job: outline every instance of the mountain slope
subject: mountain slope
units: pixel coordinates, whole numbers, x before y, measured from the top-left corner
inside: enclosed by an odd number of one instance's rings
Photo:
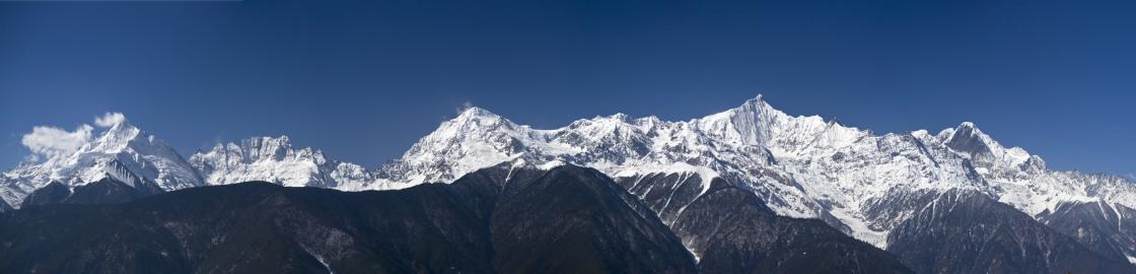
[[[131,186],[108,175],[108,176],[95,182],[73,187],[69,187],[58,182],[53,182],[33,192],[24,199],[22,207],[55,204],[109,204],[122,203],[164,192],[163,190],[149,184],[140,184]]]
[[[342,190],[399,189],[430,182],[452,182],[460,175],[503,162],[520,159],[538,166],[554,166],[568,163],[595,168],[620,181],[660,173],[697,174],[698,182],[681,185],[690,189],[706,189],[715,177],[751,190],[779,215],[802,218],[817,218],[861,240],[884,248],[889,231],[910,216],[918,205],[918,198],[954,189],[976,190],[1034,216],[1063,203],[1096,199],[1136,209],[1136,184],[1124,178],[1048,170],[1042,159],[1019,148],[1006,148],[969,121],[934,135],[922,130],[909,133],[879,135],[814,116],[792,116],[774,108],[759,96],[735,108],[689,121],[665,121],[652,117],[633,119],[623,114],[579,120],[557,129],[537,129],[517,124],[481,108],[470,107],[414,144],[401,158],[372,171],[361,166],[327,159],[318,149],[294,148],[287,137],[261,137],[219,145],[191,156],[189,162],[155,138],[119,119],[100,128],[99,136],[74,152],[26,163],[4,174],[0,194],[8,204],[19,205],[23,197],[55,180],[72,187],[97,180],[110,173],[152,182],[167,191],[193,186],[225,184],[251,180],[263,180],[290,186],[315,186]],[[659,212],[664,219],[671,218],[676,207]]]
[[[52,182],[57,182],[69,188],[75,187],[98,181],[109,176],[132,187],[158,188],[167,191],[199,186],[203,185],[203,181],[195,169],[172,148],[161,140],[128,123],[120,114],[108,114],[116,119],[99,119],[99,129],[85,127],[99,137],[86,141],[75,150],[60,154],[40,155],[3,174],[5,179],[0,193],[5,202],[14,206],[21,205],[24,197]]]
[[[1122,177],[1050,170],[1042,159],[1021,148],[1005,146],[969,121],[934,133],[924,130],[903,133],[878,134],[815,116],[793,116],[775,108],[759,96],[729,110],[686,121],[665,121],[655,117],[632,118],[622,114],[578,120],[557,129],[537,129],[516,123],[481,108],[469,107],[418,141],[400,158],[375,170],[327,159],[319,150],[292,147],[287,137],[261,137],[217,146],[196,154],[187,162],[153,136],[143,133],[121,119],[99,124],[98,137],[69,153],[35,159],[3,174],[0,197],[16,207],[24,197],[56,180],[70,190],[110,175],[129,185],[151,183],[166,191],[201,185],[234,183],[246,180],[264,180],[289,186],[313,186],[352,191],[402,189],[428,183],[452,183],[462,175],[505,162],[521,162],[544,169],[569,164],[593,168],[609,176],[643,202],[664,223],[672,227],[690,204],[706,195],[716,181],[754,195],[778,216],[819,219],[835,229],[880,248],[889,248],[892,231],[911,219],[942,195],[954,191],[975,193],[1024,213],[1102,254],[1116,250],[1129,258],[1136,258],[1124,222],[1131,219],[1122,214],[1087,214],[1068,205],[1098,202],[1120,212],[1124,208],[1136,208],[1136,183]],[[1115,222],[1122,224],[1116,230],[1102,225]]]
[[[1041,222],[1061,233],[1074,238],[1084,245],[1102,254],[1122,254],[1126,256],[1128,261],[1136,264],[1136,220],[1136,210],[1117,204],[1111,204],[1100,201],[1089,201],[1085,202],[1076,202],[1062,203],[1052,212],[1044,212],[1038,217]]]
[[[683,192],[648,190],[641,184],[642,197],[670,197],[657,195],[678,193],[677,199],[689,200],[708,187],[712,178],[719,178],[757,194],[778,215],[802,218],[818,218],[853,236],[882,248],[887,246],[887,236],[893,228],[912,216],[929,198],[954,189],[977,191],[1033,216],[1047,209],[1051,211],[1060,203],[1096,199],[1136,208],[1136,184],[1122,178],[1048,170],[1041,158],[1017,147],[1007,148],[969,122],[932,134],[924,130],[879,135],[814,116],[792,116],[774,108],[759,96],[735,108],[689,121],[665,121],[652,117],[634,119],[620,114],[576,121],[557,129],[537,129],[517,124],[481,108],[471,107],[423,138],[397,160],[376,172],[376,181],[363,188],[400,188],[428,182],[451,182],[457,175],[505,161],[520,159],[536,165],[557,165],[568,163],[595,168],[623,183],[654,174],[686,174],[705,179],[677,184]],[[648,201],[666,222],[671,220],[678,207],[661,208],[667,199]]]
[[[563,167],[551,170],[513,170],[509,165],[469,174],[451,185],[429,184],[396,191],[343,192],[314,188],[286,188],[262,182],[196,188],[161,194],[119,205],[82,205],[57,204],[31,207],[0,215],[0,255],[0,273],[46,272],[51,273],[325,273],[494,273],[504,270],[530,270],[548,273],[567,273],[586,269],[601,273],[640,271],[667,273],[695,273],[694,262],[670,232],[648,212],[632,209],[641,206],[602,174],[574,167]],[[581,217],[549,220],[539,215],[550,213],[534,209],[570,210],[556,216]],[[560,232],[595,240],[559,242]],[[525,261],[509,254],[545,254],[535,261]],[[519,226],[531,229],[510,232]],[[570,212],[589,213],[574,216]]]
[[[248,183],[230,186],[197,188],[175,192],[116,206],[79,206],[59,205],[28,208],[4,217],[0,236],[12,244],[0,250],[0,269],[7,273],[25,273],[33,270],[52,273],[129,273],[150,272],[173,273],[206,272],[250,273],[321,273],[333,269],[341,273],[443,271],[453,267],[465,271],[487,273],[493,270],[488,263],[489,246],[482,239],[488,233],[445,186],[425,186],[398,193],[344,193],[331,190],[283,188],[265,183]]]
[[[671,228],[700,259],[699,265],[704,273],[913,273],[897,259],[884,251],[849,237],[818,220],[791,218],[777,215],[752,193],[718,180],[711,189],[681,210]]]
[[[1074,239],[1061,234],[1011,207],[995,201],[984,194],[971,191],[953,190],[940,195],[899,226],[890,234],[888,251],[899,256],[901,260],[919,273],[1136,273],[1136,267],[1128,263],[1120,253],[1099,253],[1078,243]]]
[[[504,273],[697,273],[693,259],[680,242],[656,216],[606,176],[594,170],[571,166],[563,166],[552,169],[533,180],[516,180],[505,185],[507,189],[496,205],[492,219],[492,236],[497,257],[495,261],[496,269]]]

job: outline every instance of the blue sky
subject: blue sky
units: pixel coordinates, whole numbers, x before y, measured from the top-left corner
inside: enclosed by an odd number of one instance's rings
[[[107,111],[124,112],[132,122],[162,137],[186,154],[218,142],[251,136],[288,134],[297,144],[321,148],[331,157],[373,166],[394,158],[468,102],[536,127],[556,127],[575,119],[618,112],[685,120],[730,108],[762,92],[773,105],[792,114],[817,114],[878,132],[904,132],[924,128],[939,130],[969,119],[1006,145],[1021,146],[1044,157],[1052,167],[1124,174],[1136,173],[1133,117],[1136,98],[1136,22],[1134,1],[602,1],[260,1],[65,2],[0,0],[0,164],[9,168],[29,153],[19,139],[39,124],[72,129]]]

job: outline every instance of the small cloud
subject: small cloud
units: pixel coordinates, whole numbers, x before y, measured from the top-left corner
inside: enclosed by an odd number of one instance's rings
[[[473,102],[465,101],[455,110],[455,115],[459,116],[464,115],[471,110],[474,110],[479,108],[472,103]],[[454,117],[442,117],[442,120],[452,119]]]
[[[51,158],[68,155],[73,153],[92,140],[95,128],[88,124],[82,124],[72,131],[53,126],[37,126],[33,128],[31,132],[23,135],[21,139],[21,144],[34,153],[26,158],[29,160],[37,160],[45,157]],[[126,117],[122,113],[114,112],[108,112],[100,116],[95,117],[94,121],[95,126],[104,128],[111,127],[126,122]]]
[[[466,101],[461,104],[459,108],[456,112],[459,113],[463,112],[471,108],[475,107],[473,103],[468,101]]]
[[[104,114],[104,115],[100,117],[96,117],[95,124],[100,127],[112,127],[116,125],[120,124],[126,121],[126,117],[122,113],[114,112],[109,112]]]
[[[72,131],[68,131],[61,128],[46,126],[36,126],[31,133],[25,134],[22,138],[21,143],[35,154],[50,157],[54,157],[62,155],[67,155],[74,152],[91,140],[93,128],[90,125],[84,124]]]

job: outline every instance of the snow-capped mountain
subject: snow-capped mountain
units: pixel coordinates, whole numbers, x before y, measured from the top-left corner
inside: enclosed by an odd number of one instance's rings
[[[325,187],[348,191],[398,189],[425,183],[450,183],[465,174],[505,162],[514,162],[546,169],[567,163],[594,168],[612,177],[653,208],[666,223],[672,223],[689,204],[711,188],[711,183],[721,181],[755,193],[778,215],[820,219],[854,237],[882,248],[888,246],[889,232],[928,207],[950,190],[963,190],[982,194],[1034,217],[1049,216],[1045,221],[1075,232],[1082,218],[1097,218],[1086,222],[1128,224],[1123,214],[1075,214],[1069,209],[1095,203],[1122,213],[1136,208],[1136,184],[1127,178],[1048,169],[1042,159],[1019,147],[1006,147],[968,121],[933,134],[927,130],[880,134],[812,116],[792,116],[773,107],[758,96],[733,109],[686,121],[665,121],[655,117],[632,118],[622,114],[582,119],[556,129],[538,129],[516,123],[481,108],[469,107],[418,141],[402,157],[375,169],[329,159],[317,149],[293,147],[288,137],[259,137],[215,146],[195,154],[187,161],[159,140],[126,122],[123,117],[98,119],[99,128],[82,128],[76,133],[92,134],[78,145],[50,153],[41,153],[0,177],[0,194],[7,203],[18,207],[25,196],[55,180],[72,187],[111,176],[124,182],[154,183],[164,190],[262,180],[289,186]],[[1108,238],[1112,247],[1136,240],[1136,236],[1121,234]],[[1136,249],[1117,248],[1136,263]]]
[[[921,200],[952,189],[965,189],[984,193],[1033,216],[1067,201],[1098,201],[1136,209],[1136,184],[1120,177],[1086,175],[1076,172],[1049,171],[1042,159],[1020,148],[1003,146],[969,122],[931,134],[926,130],[878,135],[866,130],[846,126],[815,116],[792,116],[774,108],[759,96],[735,108],[689,121],[663,121],[655,117],[633,118],[620,114],[576,121],[564,127],[553,129],[537,129],[517,124],[481,108],[471,107],[423,138],[398,160],[382,169],[377,175],[379,184],[363,186],[367,188],[399,188],[426,182],[449,182],[463,174],[505,161],[520,159],[536,165],[576,164],[596,168],[616,178],[656,173],[690,173],[709,178],[718,177],[746,186],[760,196],[779,214],[796,217],[836,218],[855,237],[881,247],[886,246],[887,233],[927,203]],[[698,180],[707,188],[710,179]]]
[[[480,108],[469,108],[422,139],[399,160],[384,169],[387,180],[412,184],[424,182],[445,182],[471,171],[503,161],[519,158],[538,165],[569,163],[597,168],[614,177],[630,177],[655,173],[691,172],[707,179],[699,180],[702,189],[708,188],[712,177],[718,177],[744,184],[760,196],[779,214],[796,217],[825,217],[833,215],[862,239],[879,244],[888,227],[867,228],[874,221],[863,215],[861,208],[873,198],[881,198],[896,184],[903,182],[913,191],[925,188],[946,189],[980,184],[980,178],[972,178],[959,162],[947,168],[919,169],[933,164],[920,148],[917,138],[896,135],[874,136],[865,131],[826,121],[816,116],[794,117],[777,110],[758,97],[736,108],[690,121],[669,122],[653,117],[633,119],[621,114],[577,121],[558,129],[543,130],[519,125]],[[891,153],[910,153],[908,158],[895,159]]]
[[[175,150],[158,138],[130,124],[121,113],[109,113],[96,121],[97,128],[85,124],[77,131],[95,137],[90,139],[82,138],[73,150],[35,155],[17,167],[4,173],[5,180],[0,191],[0,198],[12,206],[18,207],[26,196],[54,181],[59,182],[69,187],[74,187],[98,181],[109,176],[132,186],[136,184],[153,184],[162,189],[168,191],[203,185],[203,181],[194,168],[179,155]]]
[[[543,130],[516,124],[481,108],[470,107],[453,119],[445,122],[437,130],[423,138],[399,159],[383,168],[380,174],[382,179],[412,185],[427,182],[447,182],[467,172],[506,161],[518,159],[539,165],[556,165],[562,163],[579,163],[602,170],[609,174],[630,176],[638,172],[696,172],[707,177],[719,177],[719,171],[734,170],[765,166],[771,159],[769,151],[759,146],[714,138],[698,128],[699,124],[684,122],[665,122],[655,117],[632,119],[623,114],[579,120],[559,129]]]
[[[304,186],[356,190],[363,190],[362,185],[373,185],[373,173],[360,165],[327,159],[321,151],[310,148],[294,148],[287,136],[249,138],[236,143],[217,144],[211,150],[195,153],[187,160],[171,147],[153,135],[128,123],[122,114],[114,113],[99,118],[95,127],[83,125],[73,133],[80,143],[71,150],[54,151],[32,154],[28,160],[0,176],[0,197],[8,204],[18,208],[27,196],[53,182],[58,182],[70,189],[110,177],[136,188],[135,184],[150,184],[165,191],[208,185],[230,184],[256,180],[272,182],[287,186]]]
[[[216,144],[211,150],[196,153],[190,157],[190,162],[202,175],[208,185],[230,184],[251,181],[268,181],[286,186],[299,187],[303,186],[344,189],[357,189],[360,184],[371,181],[371,175],[361,166],[327,159],[321,151],[310,148],[294,148],[287,136],[278,137],[257,137],[245,139],[237,143]]]

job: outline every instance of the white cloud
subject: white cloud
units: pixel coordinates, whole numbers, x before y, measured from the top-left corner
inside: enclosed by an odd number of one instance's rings
[[[87,143],[91,142],[95,128],[87,124],[83,124],[72,131],[68,131],[59,127],[49,126],[37,126],[33,128],[32,132],[23,135],[21,143],[33,153],[29,159],[33,158],[38,159],[42,157],[52,158],[62,156],[70,155]],[[94,118],[95,125],[99,127],[112,127],[127,121],[124,114],[116,112],[108,112],[100,116]]]
[[[77,150],[82,146],[90,141],[93,129],[90,125],[85,124],[80,126],[73,131],[68,131],[60,128],[48,126],[36,126],[31,133],[25,134],[22,138],[22,144],[35,154],[51,157],[70,154]]]
[[[466,101],[467,102],[463,102],[456,110],[455,113],[458,114],[459,114],[475,106],[472,102]]]
[[[96,117],[95,124],[100,127],[111,127],[126,121],[126,117],[122,113],[114,112],[109,112],[104,114],[104,115],[100,117]]]

